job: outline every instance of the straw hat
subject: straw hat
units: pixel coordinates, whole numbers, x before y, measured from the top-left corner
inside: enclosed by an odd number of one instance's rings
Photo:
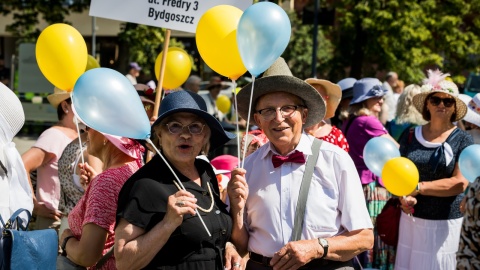
[[[414,96],[412,101],[416,109],[422,114],[426,98],[430,95],[437,92],[441,93],[445,93],[451,96],[455,99],[456,103],[456,117],[454,121],[461,120],[466,115],[467,111],[467,107],[465,103],[459,98],[459,91],[457,85],[451,81],[446,79],[450,74],[443,74],[438,69],[434,71],[430,70],[427,71],[429,77],[424,80],[422,87],[422,92]]]
[[[335,111],[339,104],[341,100],[342,96],[342,91],[339,85],[333,83],[327,80],[318,79],[314,78],[309,78],[304,81],[311,85],[315,87],[314,85],[320,85],[325,91],[327,96],[325,101],[326,103],[326,108],[325,119],[329,119],[335,115]]]
[[[463,94],[459,94],[459,98],[467,105],[468,109],[466,114],[464,118],[462,119],[464,120],[475,125],[480,127],[480,94],[476,94],[473,98],[467,95]]]
[[[25,116],[22,105],[15,93],[2,83],[0,83],[0,117],[3,117],[8,125],[7,127],[0,127],[0,129],[4,129],[5,133],[9,137],[5,139],[10,142],[13,138],[20,130],[23,126],[25,121]]]
[[[70,98],[70,93],[55,87],[54,89],[54,93],[47,96],[47,98],[50,104],[55,108],[59,107],[58,106],[61,102]]]
[[[280,57],[274,62],[270,68],[266,70],[261,78],[255,80],[252,99],[252,108],[255,108],[258,99],[263,95],[276,92],[286,92],[298,96],[304,101],[306,106],[308,109],[308,114],[304,126],[309,127],[320,122],[325,117],[326,107],[325,102],[319,93],[311,85],[300,79],[293,76],[289,68],[284,59]],[[247,119],[250,102],[252,84],[251,82],[239,91],[237,98],[238,112],[243,119]],[[254,123],[255,122],[252,112],[250,116],[250,121]]]

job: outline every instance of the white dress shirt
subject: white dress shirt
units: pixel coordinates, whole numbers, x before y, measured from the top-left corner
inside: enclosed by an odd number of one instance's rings
[[[274,169],[271,158],[273,154],[278,154],[269,142],[247,157],[245,162],[246,176],[249,188],[249,195],[245,208],[245,221],[249,236],[248,250],[265,256],[271,257],[286,244],[290,241],[293,228],[293,223],[300,187],[305,169],[305,164],[286,162],[281,166]],[[366,206],[365,200],[359,177],[354,164],[348,153],[336,146],[324,141],[321,146],[320,151],[309,190],[301,239],[327,238],[349,231],[368,228],[373,228]],[[303,152],[307,159],[312,155],[311,147],[314,137],[303,133],[296,150]]]

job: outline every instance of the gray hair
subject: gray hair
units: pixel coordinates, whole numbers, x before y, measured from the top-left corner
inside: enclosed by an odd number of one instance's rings
[[[399,124],[409,123],[417,125],[423,125],[427,123],[423,118],[421,112],[418,112],[414,106],[413,101],[412,103],[413,96],[422,92],[421,87],[415,84],[412,84],[407,86],[399,97],[397,105],[396,116],[396,123]]]
[[[199,76],[195,75],[191,75],[191,77],[190,75],[184,84],[184,87],[189,86],[192,84],[200,83],[202,80]]]

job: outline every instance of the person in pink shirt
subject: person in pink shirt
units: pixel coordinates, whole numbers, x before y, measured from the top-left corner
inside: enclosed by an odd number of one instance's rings
[[[61,193],[60,182],[58,178],[58,160],[66,146],[74,139],[78,137],[74,120],[74,116],[71,105],[70,93],[59,89],[55,88],[54,93],[48,96],[47,98],[51,105],[57,110],[57,114],[59,121],[54,125],[42,133],[33,146],[22,155],[22,159],[30,182],[30,173],[37,169],[37,177],[36,190],[33,197],[34,205],[33,213],[36,217],[35,229],[39,229],[52,228],[59,229],[62,213],[58,210]]]
[[[118,195],[125,181],[143,165],[142,156],[144,149],[137,141],[127,138],[104,134],[87,127],[88,137],[88,153],[100,159],[104,165],[103,172],[97,175],[94,169],[86,163],[80,165],[82,169],[82,178],[90,183],[81,199],[69,214],[68,221],[70,229],[65,229],[59,239],[63,253],[57,258],[57,269],[71,269],[66,265],[88,267],[92,269],[116,269],[113,254],[106,255],[114,243],[114,232]],[[106,260],[101,267],[98,263],[102,256],[106,256]]]

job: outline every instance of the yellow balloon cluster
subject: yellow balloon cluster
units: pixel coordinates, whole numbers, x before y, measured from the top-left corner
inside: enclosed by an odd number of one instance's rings
[[[61,23],[57,23],[49,26],[43,30],[38,39],[36,45],[36,59],[39,67],[43,75],[55,86],[68,92],[72,91],[76,81],[85,71],[87,64],[87,57],[88,53],[85,41],[80,33],[74,27]]]
[[[183,49],[175,47],[169,47],[167,54],[166,63],[164,69],[163,88],[168,89],[173,89],[178,87],[182,85],[187,79],[190,74],[191,70],[191,61],[187,53]],[[155,72],[157,79],[159,79],[160,69],[162,60],[163,50],[157,57],[155,63]]]
[[[198,50],[202,58],[211,69],[220,74],[233,80],[237,79],[244,74],[247,70],[242,61],[237,44],[236,34],[238,24],[243,13],[243,11],[233,6],[227,5],[220,5],[212,8],[203,14],[198,23],[196,31],[196,42]]]

